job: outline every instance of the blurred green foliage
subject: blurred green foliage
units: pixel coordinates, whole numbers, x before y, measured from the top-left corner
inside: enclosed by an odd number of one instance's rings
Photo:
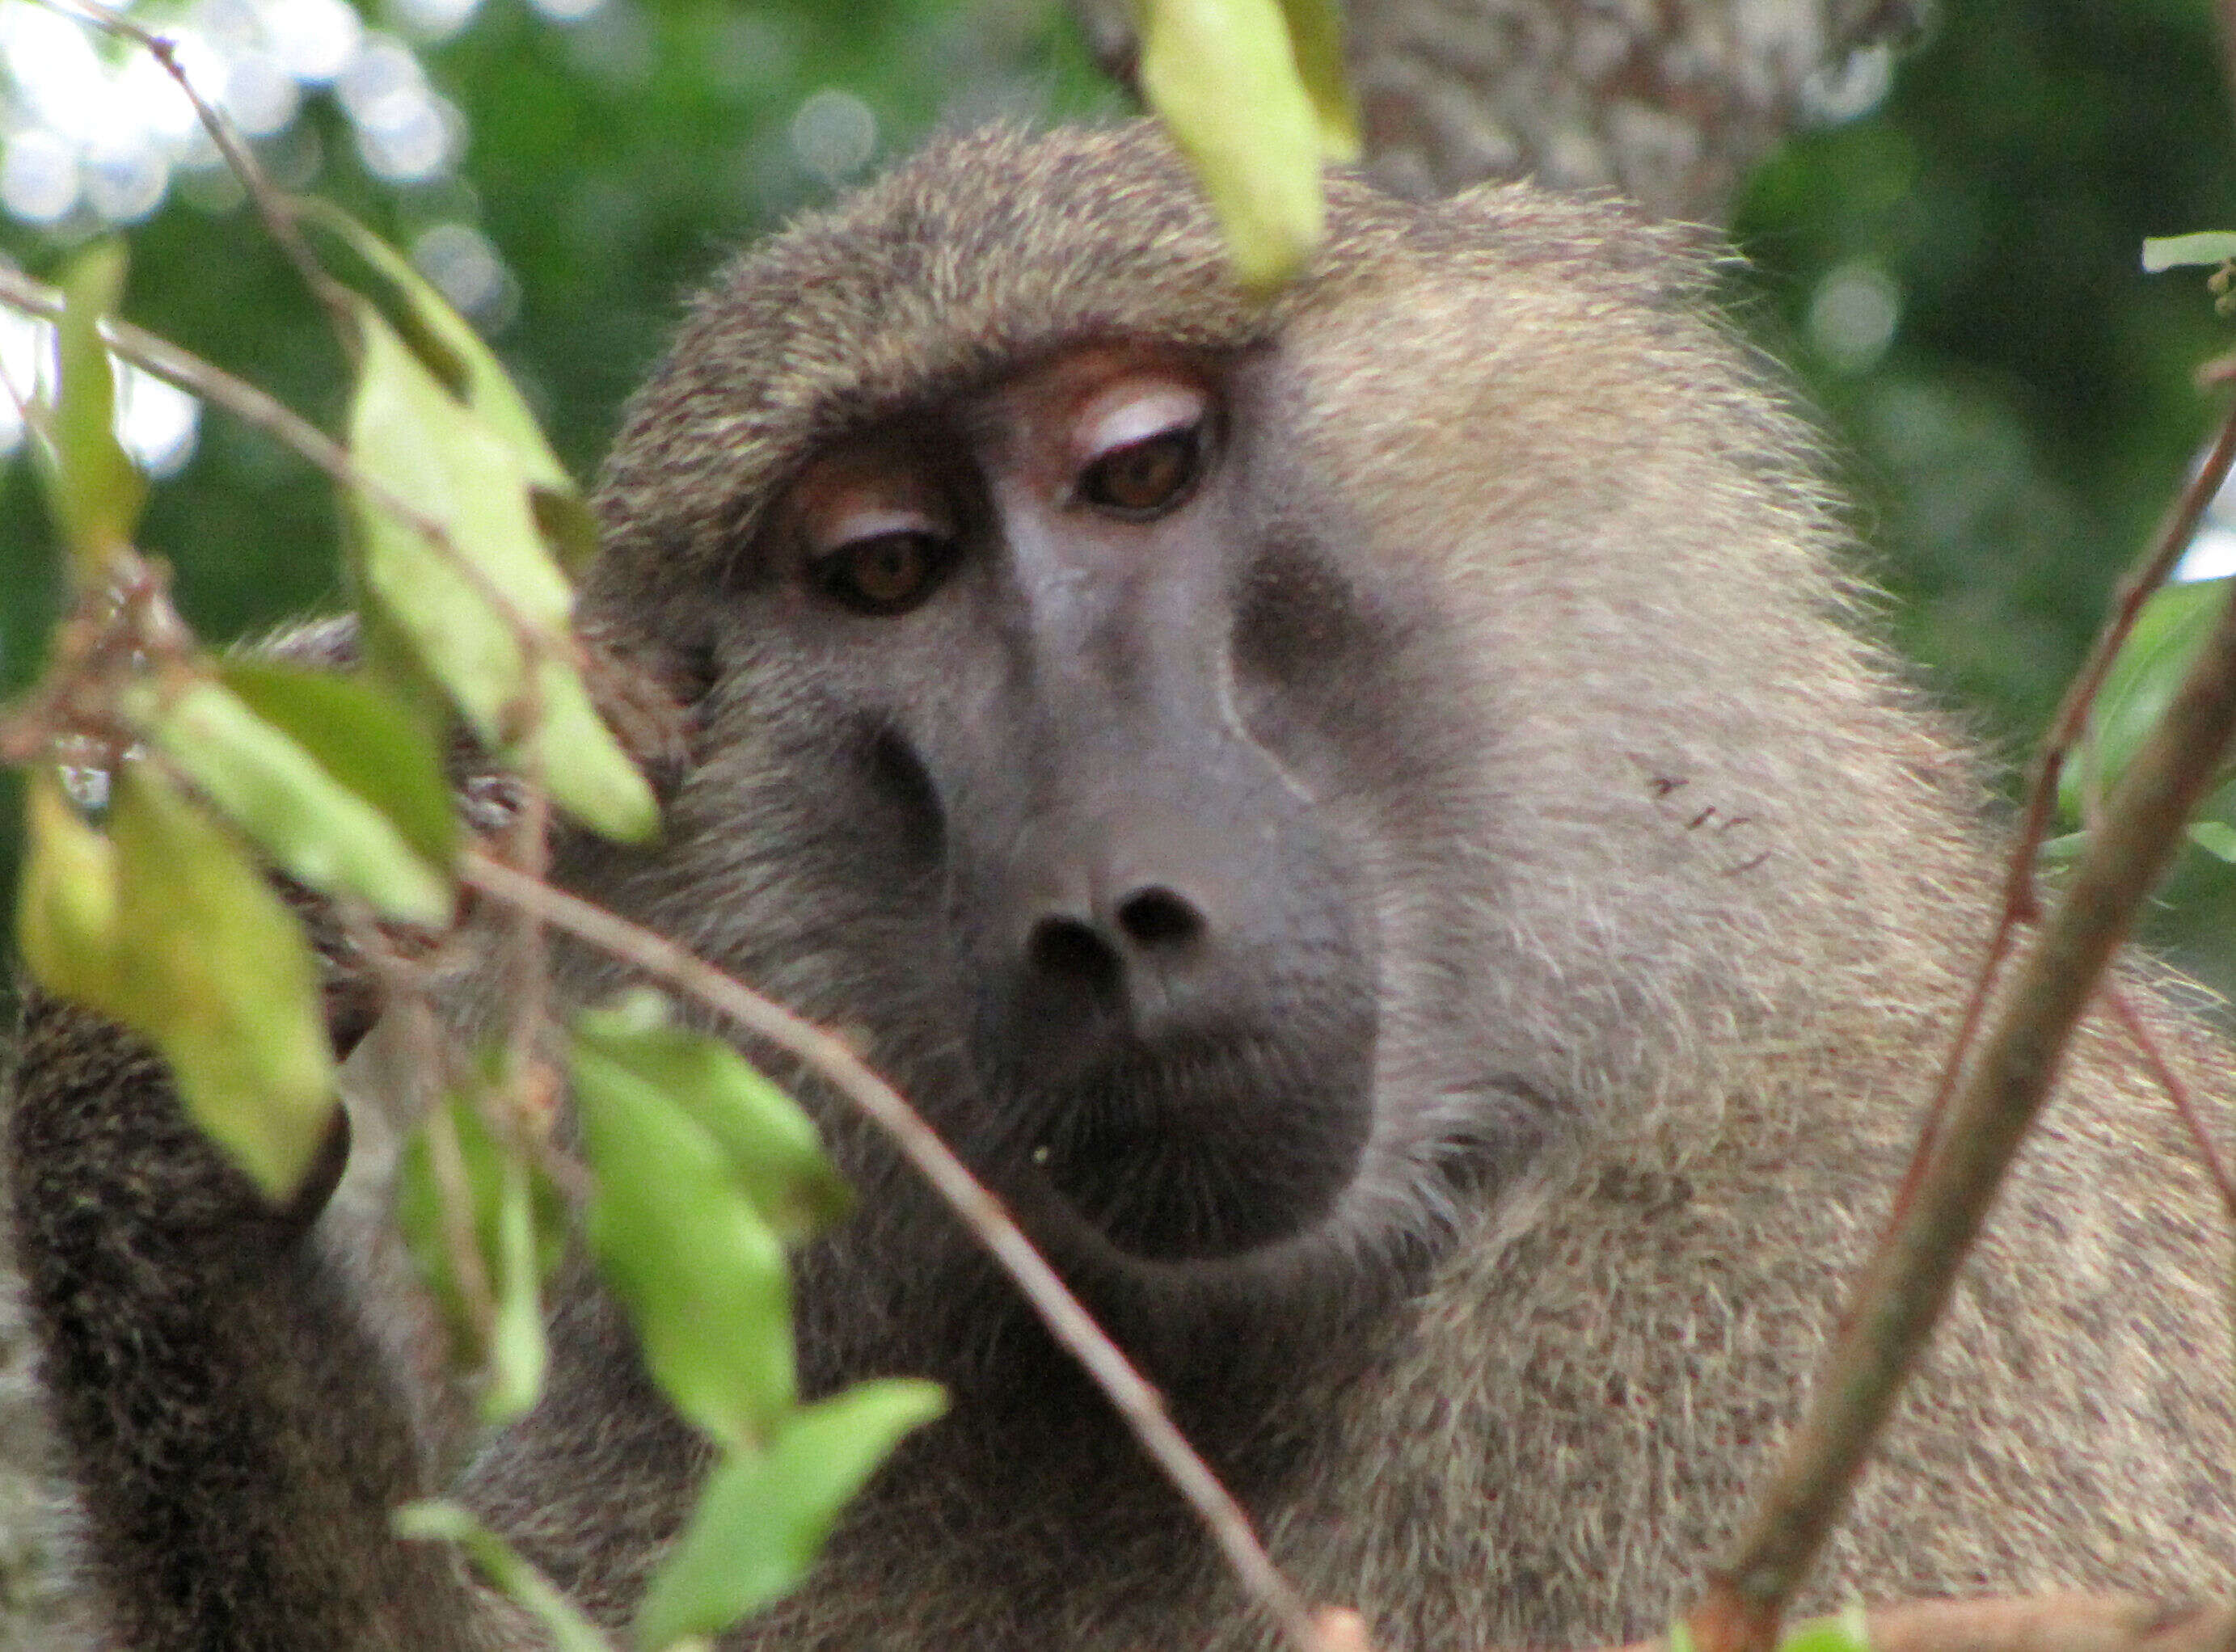
[[[1902,644],[1999,753],[2022,758],[2097,621],[2104,593],[2176,486],[2212,412],[2189,375],[2232,341],[2194,271],[2144,277],[2137,256],[2144,235],[2236,226],[2236,149],[2206,0],[1948,0],[1873,108],[1792,141],[1753,180],[1734,227],[1754,266],[1732,282],[1740,321],[1796,367],[1820,406]],[[502,251],[518,293],[491,336],[572,469],[586,475],[687,293],[730,246],[906,149],[936,122],[1096,115],[1121,108],[1050,0],[614,0],[575,25],[543,20],[522,0],[488,0],[467,26],[422,56],[470,130],[455,178],[427,186],[384,184],[359,166],[340,115],[322,98],[267,157],[406,246],[433,222],[472,223]],[[208,414],[194,459],[152,495],[142,540],[178,564],[180,607],[211,636],[235,636],[336,596],[332,491],[262,436]],[[210,187],[183,190],[134,232],[129,315],[275,391],[332,429],[345,379],[321,319],[266,240]],[[49,533],[20,461],[0,486],[0,691],[28,681],[59,593]],[[2235,981],[2236,880],[2198,856],[2180,880],[2188,911],[2167,936],[2208,974]],[[798,131],[810,101],[835,89],[858,98],[875,120],[860,167],[812,167]],[[52,233],[2,223],[0,249],[46,274],[64,250]]]
[[[2236,341],[2195,270],[2147,277],[2139,266],[2144,236],[2236,226],[2236,148],[2208,4],[2200,0],[1950,0],[1924,42],[1898,62],[1891,94],[1868,115],[1793,140],[1754,178],[1733,227],[1753,266],[1739,283],[1741,319],[1799,371],[1825,415],[1899,643],[2014,772],[2022,764],[2099,623],[2109,587],[2151,534],[2216,415],[2191,376]],[[2160,907],[2152,937],[2225,990],[2236,986],[2236,876],[2206,856],[2189,853]],[[1883,352],[1857,357],[1837,322],[1841,285],[1893,298],[1897,325]]]

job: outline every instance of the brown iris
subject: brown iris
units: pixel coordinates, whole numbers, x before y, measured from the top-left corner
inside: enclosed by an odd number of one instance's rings
[[[1187,496],[1199,475],[1201,462],[1201,425],[1189,423],[1115,448],[1098,457],[1082,471],[1078,485],[1079,498],[1089,504],[1129,515],[1148,516],[1171,508]]]
[[[911,608],[931,593],[953,558],[953,546],[950,541],[924,529],[899,529],[868,534],[841,544],[817,562],[814,572],[817,583],[829,596],[862,613],[890,615]]]

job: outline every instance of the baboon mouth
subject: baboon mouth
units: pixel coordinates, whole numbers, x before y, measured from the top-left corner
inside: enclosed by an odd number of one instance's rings
[[[1235,1255],[1287,1239],[1327,1213],[1358,1171],[1371,1124],[1371,1042],[1346,1060],[1308,1062],[1307,1052],[1269,1040],[1247,1040],[1114,1060],[1038,1098],[1036,1111],[1047,1126],[1029,1145],[1029,1162],[1070,1213],[1118,1251],[1148,1261],[1183,1261]]]

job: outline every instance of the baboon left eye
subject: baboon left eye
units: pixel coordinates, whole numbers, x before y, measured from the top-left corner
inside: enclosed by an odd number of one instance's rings
[[[860,613],[879,615],[898,614],[918,605],[937,584],[955,559],[953,542],[922,528],[905,528],[868,534],[849,541],[815,561],[813,571],[817,582],[828,595]]]
[[[1083,502],[1128,515],[1151,515],[1171,508],[1185,499],[1199,477],[1203,458],[1203,427],[1200,421],[1170,428],[1104,452],[1081,472],[1076,489]]]

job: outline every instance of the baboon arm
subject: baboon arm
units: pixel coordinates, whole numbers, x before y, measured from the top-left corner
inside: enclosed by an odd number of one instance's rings
[[[115,1643],[147,1652],[389,1649],[449,1652],[530,1644],[503,1628],[445,1545],[397,1542],[387,1526],[392,1506],[433,1488],[405,1393],[334,1268],[322,1261],[308,1210],[275,1210],[185,1118],[161,1064],[143,1047],[82,1012],[34,997],[24,1013],[7,1128],[14,1236],[46,1362],[46,1386],[86,1511],[94,1580],[107,1598]],[[338,1134],[326,1185],[347,1144]]]

